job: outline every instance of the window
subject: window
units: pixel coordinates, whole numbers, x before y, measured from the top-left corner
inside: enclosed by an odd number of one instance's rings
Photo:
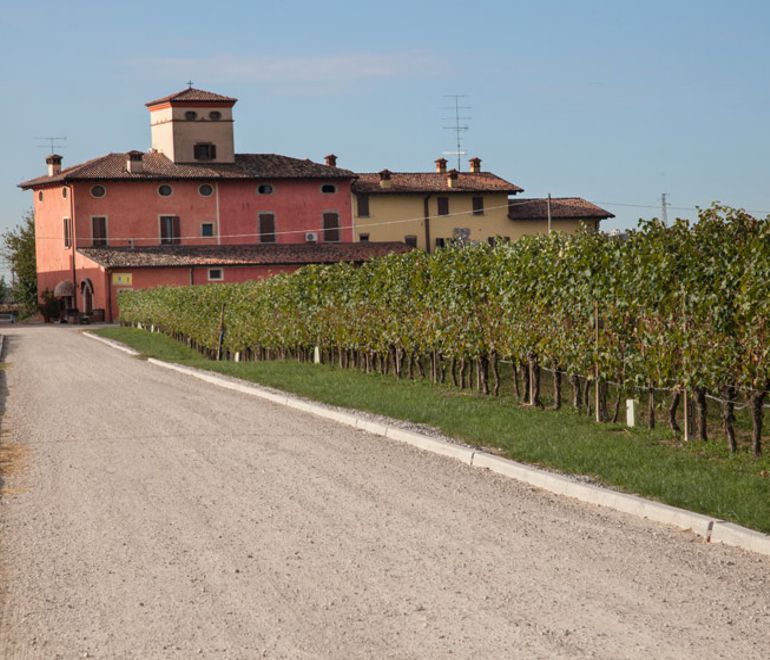
[[[221,268],[209,268],[208,271],[208,281],[224,281],[223,269]]]
[[[67,198],[67,193],[68,195],[67,188],[65,187],[63,187],[61,193],[62,191],[62,196],[63,198]]]
[[[405,244],[411,247],[416,248],[417,246],[417,236],[415,235],[405,235],[404,240]]]
[[[261,184],[263,185],[259,185],[257,190],[258,194],[262,194],[266,195],[269,194],[273,194],[274,190],[273,186],[270,184]]]
[[[206,222],[201,224],[201,237],[214,237],[214,224],[210,222]]]
[[[472,203],[473,215],[484,215],[484,200],[483,196],[474,196],[472,199]]]
[[[168,197],[172,195],[173,191],[172,186],[165,184],[158,187],[158,194],[164,197]]]
[[[214,191],[213,185],[208,184],[201,184],[198,189],[199,194],[204,197],[208,197],[212,195]]]
[[[275,217],[273,213],[259,213],[259,235],[261,243],[272,243],[276,242],[275,229]]]
[[[449,215],[449,201],[448,197],[437,197],[437,215]]]
[[[90,192],[91,196],[95,198],[103,198],[106,194],[106,190],[105,186],[99,185],[95,185],[91,187]]]
[[[221,120],[222,116],[221,112],[219,111],[211,111],[209,114],[209,118],[214,121],[216,121]]]
[[[64,247],[67,248],[71,247],[72,243],[71,220],[70,218],[63,218],[63,227]]]
[[[216,159],[216,148],[214,144],[210,143],[199,143],[194,145],[194,156],[195,160],[201,160],[206,161]]]
[[[323,184],[321,187],[321,192],[325,194],[332,194],[336,193],[337,189],[335,185],[333,184]]]
[[[92,243],[93,247],[105,247],[108,245],[107,238],[107,217],[96,217],[92,217]]]
[[[323,214],[324,242],[340,242],[339,221],[339,215],[335,212],[328,212]]]
[[[38,194],[38,198],[39,202],[43,202],[44,195],[43,191],[39,191]]]
[[[370,233],[361,233],[360,232],[359,237],[360,242],[369,242],[370,237]]]
[[[186,111],[184,116],[185,120],[192,121],[197,119],[197,113],[194,111]]]
[[[437,249],[440,248],[444,248],[446,245],[446,239],[444,238],[436,238],[435,241],[435,245]]]
[[[180,244],[180,220],[178,216],[160,216],[160,243],[163,245]]]
[[[369,204],[369,195],[365,194],[357,194],[357,201],[358,217],[369,217],[370,213]]]

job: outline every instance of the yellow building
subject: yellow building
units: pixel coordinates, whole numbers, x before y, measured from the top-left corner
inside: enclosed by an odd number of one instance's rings
[[[482,171],[480,158],[470,158],[470,171],[447,170],[447,159],[435,160],[435,172],[392,172],[386,169],[378,173],[359,173],[353,185],[353,219],[354,241],[401,241],[429,251],[450,241],[489,242],[499,237],[514,241],[523,235],[547,232],[547,200],[520,200],[514,197],[522,188],[491,173]],[[599,221],[613,215],[579,198],[560,198],[551,201],[552,229],[573,232],[582,224],[598,229]]]

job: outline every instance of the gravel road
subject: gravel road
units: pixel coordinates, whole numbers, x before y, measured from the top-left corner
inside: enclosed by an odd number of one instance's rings
[[[15,327],[7,329],[7,397],[2,439],[6,467],[0,517],[0,656],[4,658],[715,658],[766,658],[770,656],[770,560],[731,548],[707,545],[692,535],[555,496],[403,445],[163,370],[79,335],[75,327]]]

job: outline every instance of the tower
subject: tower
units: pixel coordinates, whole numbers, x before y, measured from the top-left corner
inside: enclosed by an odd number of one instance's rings
[[[151,141],[152,149],[163,154],[176,163],[234,163],[234,142],[232,109],[237,99],[190,87],[180,92],[146,103],[150,113]]]

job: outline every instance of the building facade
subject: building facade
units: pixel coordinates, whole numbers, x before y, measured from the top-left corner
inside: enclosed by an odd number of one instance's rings
[[[386,169],[378,173],[358,173],[353,185],[353,220],[355,241],[403,241],[413,246],[430,251],[453,241],[477,243],[499,240],[515,240],[527,234],[543,233],[548,230],[546,199],[519,200],[516,196],[524,189],[490,172],[482,171],[480,158],[470,158],[468,172],[447,169],[447,159],[438,158],[433,172],[392,172]],[[580,198],[562,198],[572,200],[570,204],[553,202],[551,229],[557,231],[574,232],[583,227],[594,230],[598,229],[600,220],[615,217],[610,213]]]
[[[94,308],[104,309],[107,320],[117,315],[116,294],[119,288],[152,286],[187,280],[191,257],[187,255],[174,276],[165,271],[173,267],[173,259],[145,264],[142,274],[122,272],[106,278],[110,266],[93,258],[93,249],[129,250],[136,254],[148,249],[162,247],[169,254],[188,246],[207,246],[211,250],[199,267],[215,269],[215,277],[206,276],[206,281],[235,281],[264,277],[272,269],[295,268],[308,261],[266,263],[265,258],[249,251],[254,264],[243,263],[243,255],[236,267],[227,265],[228,253],[223,248],[241,245],[262,246],[264,255],[281,256],[273,247],[282,244],[329,245],[353,242],[350,216],[353,173],[335,166],[335,156],[328,156],[324,164],[275,154],[235,154],[232,110],[236,99],[192,88],[148,103],[152,142],[149,152],[112,153],[65,169],[58,155],[47,157],[48,174],[20,184],[34,193],[39,293],[49,290],[62,300],[62,307],[88,313]],[[309,249],[303,255],[319,259],[320,251]],[[222,247],[220,263],[212,265],[217,249]],[[355,253],[358,260],[366,258],[367,247]],[[330,251],[344,258],[344,251]],[[381,250],[373,246],[369,251],[374,254]]]

